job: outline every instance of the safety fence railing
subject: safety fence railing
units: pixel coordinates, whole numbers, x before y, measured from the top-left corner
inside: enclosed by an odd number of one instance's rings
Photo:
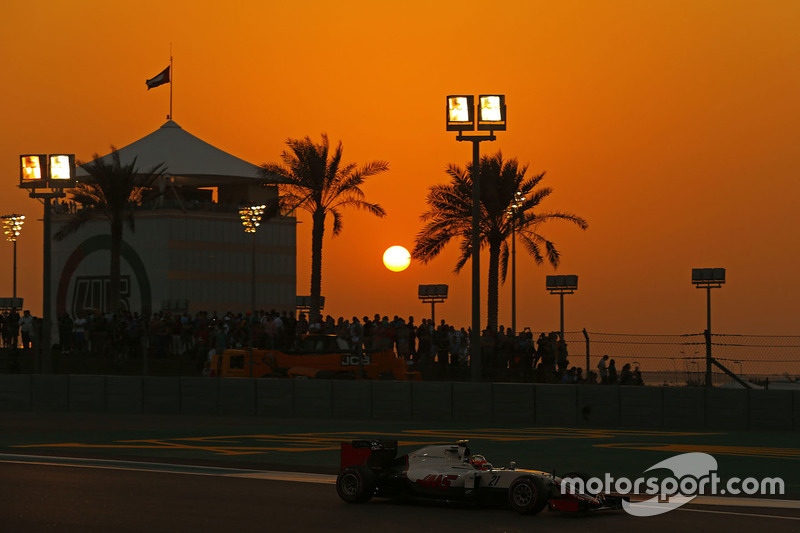
[[[590,356],[590,370],[597,373],[597,365],[605,354],[609,356],[606,366],[613,358],[618,376],[626,363],[633,369],[638,367],[645,385],[691,386],[705,386],[707,365],[707,339],[704,333],[673,335],[655,335],[590,332],[564,332],[568,345],[570,365],[585,367],[587,348]],[[711,355],[728,373],[715,364],[711,366],[712,383],[716,386],[742,387],[730,373],[757,387],[780,388],[800,388],[800,336],[712,334],[710,341]]]

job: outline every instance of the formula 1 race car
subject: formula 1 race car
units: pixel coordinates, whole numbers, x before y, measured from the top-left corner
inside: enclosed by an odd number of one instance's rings
[[[536,514],[547,506],[552,510],[582,513],[592,511],[622,508],[622,497],[602,494],[590,495],[568,490],[562,492],[561,479],[553,474],[535,470],[517,469],[514,461],[506,468],[495,468],[481,455],[471,454],[467,440],[458,441],[455,445],[435,445],[427,446],[397,458],[397,441],[355,440],[341,443],[341,469],[336,482],[337,493],[347,503],[365,503],[373,497],[405,498],[507,505],[521,514]],[[579,474],[568,474],[563,477],[579,477]]]

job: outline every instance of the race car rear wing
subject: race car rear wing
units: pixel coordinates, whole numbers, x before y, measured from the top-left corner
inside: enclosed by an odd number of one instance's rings
[[[370,468],[383,468],[388,467],[394,462],[397,452],[397,441],[391,440],[354,440],[350,442],[341,442],[340,467],[342,470],[348,467],[355,466],[366,466]]]

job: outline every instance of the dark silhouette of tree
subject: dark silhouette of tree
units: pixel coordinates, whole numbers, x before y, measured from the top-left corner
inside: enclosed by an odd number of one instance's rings
[[[489,260],[487,303],[487,327],[493,330],[497,329],[499,280],[505,281],[509,257],[509,240],[515,223],[517,235],[526,251],[540,265],[546,260],[556,268],[559,263],[559,253],[554,243],[545,238],[539,231],[542,224],[548,221],[559,219],[574,223],[583,230],[589,226],[584,219],[574,214],[562,211],[539,211],[540,203],[552,193],[552,188],[539,186],[545,173],[526,178],[527,165],[520,167],[516,159],[503,160],[502,153],[491,156],[482,156],[480,163],[481,201],[480,230],[481,247],[489,246]],[[413,256],[425,263],[435,258],[452,238],[458,241],[461,253],[454,270],[457,274],[472,257],[472,164],[466,171],[457,165],[450,165],[447,170],[450,183],[431,186],[427,198],[428,210],[420,216],[426,224],[416,237]],[[509,209],[514,200],[516,190],[526,196],[515,217],[509,216]]]
[[[111,312],[115,313],[120,310],[120,254],[124,224],[128,226],[131,232],[135,231],[135,208],[159,195],[153,188],[155,181],[164,175],[165,168],[161,164],[141,173],[136,167],[136,158],[124,166],[121,162],[118,151],[112,145],[109,163],[97,154],[93,155],[94,160],[88,163],[78,163],[89,175],[77,182],[75,188],[68,190],[72,200],[81,206],[53,237],[59,241],[76,232],[88,222],[95,219],[107,219],[110,224],[111,236],[110,279],[107,303]]]
[[[263,164],[262,177],[272,183],[277,180],[280,193],[278,199],[279,208],[284,212],[300,208],[308,211],[312,217],[312,254],[310,294],[311,298],[310,319],[314,320],[319,316],[322,272],[322,251],[326,217],[330,214],[333,219],[332,233],[334,237],[342,231],[342,209],[348,207],[363,209],[379,217],[385,216],[385,211],[380,205],[367,202],[361,187],[366,178],[388,170],[388,163],[384,161],[374,161],[357,168],[356,164],[342,162],[343,147],[340,141],[333,153],[329,153],[328,135],[322,134],[322,144],[316,144],[308,136],[303,139],[288,139],[286,143],[289,148],[281,153],[283,165],[272,163]]]

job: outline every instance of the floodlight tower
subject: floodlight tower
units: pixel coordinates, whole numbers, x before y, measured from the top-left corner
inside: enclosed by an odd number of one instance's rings
[[[29,189],[29,196],[43,201],[44,208],[43,225],[43,299],[41,349],[41,361],[44,372],[49,372],[51,368],[52,328],[51,293],[51,200],[65,197],[64,189],[74,187],[75,181],[75,154],[29,154],[20,156],[20,188]],[[35,361],[38,368],[40,363],[38,356]]]
[[[511,220],[512,228],[512,243],[511,258],[512,262],[511,283],[511,326],[514,336],[518,334],[516,326],[516,248],[515,244],[516,238],[517,220],[519,211],[522,207],[525,200],[525,195],[520,191],[515,191],[513,201],[506,212],[507,217]]]
[[[564,294],[574,294],[578,287],[578,275],[556,275],[546,277],[546,289],[552,294],[556,294],[560,295],[560,332],[562,340],[564,339]]]
[[[256,232],[259,225],[266,206],[264,205],[247,205],[239,207],[239,213],[245,232],[252,234],[251,267],[251,313],[248,321],[249,371],[249,376],[253,378],[253,320],[255,319],[256,297]]]
[[[711,370],[712,360],[711,331],[711,289],[716,288],[720,288],[725,283],[726,271],[724,268],[696,268],[692,270],[692,284],[699,289],[706,289],[707,293],[707,328],[705,333],[706,341],[706,387],[713,387]]]
[[[18,305],[17,298],[17,240],[21,232],[25,219],[25,215],[14,214],[2,216],[4,230],[7,240],[13,243],[13,292],[12,309],[16,309]]]
[[[476,127],[474,95],[451,95],[447,97],[446,117],[447,131],[458,131],[457,140],[473,142],[472,175],[472,240],[471,244],[472,258],[472,331],[470,346],[471,381],[478,381],[482,380],[480,310],[480,147],[480,142],[497,140],[493,131],[506,131],[506,114],[505,95],[479,95],[477,131],[489,131],[488,135],[479,135],[463,136],[464,131],[474,131]]]
[[[436,284],[432,285],[418,285],[418,296],[422,303],[431,303],[431,318],[434,327],[436,327],[435,318],[435,303],[442,303],[448,298],[448,285],[444,284]]]

